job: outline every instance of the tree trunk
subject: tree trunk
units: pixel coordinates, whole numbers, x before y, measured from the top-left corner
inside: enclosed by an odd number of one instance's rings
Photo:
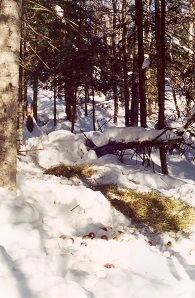
[[[122,35],[123,61],[123,77],[124,85],[123,83],[124,91],[125,109],[125,123],[126,127],[130,126],[130,118],[129,99],[129,95],[128,76],[128,68],[127,49],[127,35],[126,20],[126,16],[127,2],[128,1],[124,0],[122,2],[122,20],[123,30]]]
[[[117,125],[118,121],[118,100],[117,85],[116,80],[114,80],[113,85],[113,89],[114,105],[114,124]]]
[[[38,93],[38,80],[37,75],[34,79],[33,86],[33,116],[37,123],[38,118],[37,113],[37,109]]]
[[[159,149],[160,153],[161,167],[161,173],[165,175],[169,174],[168,173],[168,170],[166,156],[166,149],[164,144],[162,147],[161,145]]]
[[[133,65],[132,82],[132,92],[131,109],[131,126],[138,126],[138,122],[139,104],[139,78],[138,67],[138,63],[137,58],[138,60],[137,53],[137,47],[135,43],[135,46],[133,60]]]
[[[0,41],[0,95],[1,99],[0,104],[0,146],[1,150],[0,157],[0,164],[1,168],[0,177],[0,187],[4,187],[12,191],[16,191],[17,154],[17,116],[18,98],[19,76],[20,39],[21,33],[21,22],[22,0],[15,1],[13,0],[0,0],[0,28],[1,30]]]
[[[77,88],[75,88],[74,97],[73,105],[72,118],[72,125],[71,130],[72,134],[74,131],[74,127],[76,120],[77,116],[76,118],[76,108],[77,94]]]
[[[116,67],[114,62],[113,69],[113,84],[112,89],[113,89],[114,107],[114,124],[117,125],[118,117],[118,99],[117,84]],[[112,43],[112,47],[114,60],[117,59],[116,56],[116,36],[117,22],[116,17],[117,13],[117,9],[116,4],[117,6],[117,2],[116,0],[112,0],[113,12],[113,24]]]
[[[136,0],[135,2],[136,6],[135,4],[136,12],[135,10],[136,16],[137,38],[138,40],[138,59],[139,79],[139,85],[140,105],[140,120],[142,128],[147,126],[146,121],[147,112],[146,105],[145,82],[145,69],[142,69],[142,65],[144,60],[144,54],[143,35],[143,5],[142,0]]]
[[[146,0],[145,3],[144,8],[145,6],[145,11],[146,17],[145,15],[146,20],[145,21],[146,25],[144,27],[144,41],[145,47],[147,50],[151,51],[151,46],[153,38],[152,27],[151,25],[152,21],[152,14],[153,7],[152,0]],[[152,84],[153,84],[152,72],[150,68],[147,68],[145,75],[146,82],[146,86],[147,110],[147,114],[150,120],[152,119],[153,109],[154,100],[152,95],[151,92]]]
[[[164,117],[165,106],[164,101],[165,103],[165,0],[161,0],[161,6],[160,8],[159,0],[155,0],[155,27],[156,45],[156,49],[157,61],[156,59],[157,67],[157,76],[158,98],[158,104],[159,108],[158,119],[158,123],[157,127],[160,129],[164,128],[165,126],[164,120],[165,116]],[[160,147],[160,155],[162,174],[168,174],[168,170],[166,158],[166,151],[165,146],[161,146],[163,147]]]
[[[173,98],[174,100],[176,110],[177,114],[177,117],[180,118],[180,112],[177,100],[176,94],[175,87],[172,87]]]
[[[89,88],[87,82],[85,85],[85,115],[87,118],[88,114],[88,110],[89,96]]]
[[[159,0],[155,0],[155,27],[156,49],[156,55],[157,73],[157,77],[158,99],[158,105],[159,109],[158,114],[158,128],[160,129],[165,127],[165,122],[164,124],[165,117],[164,113],[165,109],[164,100],[165,102],[165,1],[161,0],[161,10],[160,7]]]
[[[92,97],[93,111],[93,130],[96,131],[96,127],[95,124],[96,120],[95,113],[95,100],[94,91],[93,78],[92,80],[91,86],[92,90]]]
[[[24,113],[23,109],[24,103],[24,96],[23,91],[24,93],[23,87],[24,75],[22,61],[23,63],[22,46],[22,39],[20,42],[20,57],[19,74],[19,84],[18,101],[18,129],[17,146],[17,150],[19,150],[23,144],[23,127]]]
[[[131,116],[131,121],[130,125],[133,126],[138,126],[139,114],[139,99],[140,101],[139,92],[139,78],[138,59],[138,50],[137,35],[137,31],[135,27],[133,46],[133,70],[131,78],[131,84],[132,82],[131,90],[132,94],[131,102],[131,112],[130,110]]]
[[[57,105],[56,101],[57,97],[57,93],[56,78],[56,73],[54,69],[54,87],[53,91],[54,99],[54,111],[53,109],[54,117],[54,126],[58,125],[57,124],[57,110],[56,103]]]
[[[67,81],[65,84],[65,111],[67,116],[67,120],[71,122],[72,122],[73,112],[74,93],[74,90],[70,83]]]

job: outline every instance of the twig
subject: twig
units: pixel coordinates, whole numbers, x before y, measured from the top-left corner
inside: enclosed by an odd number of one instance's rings
[[[79,205],[80,204],[77,205],[73,208],[70,210],[72,211],[78,207]]]
[[[93,146],[97,148],[97,146],[92,142],[93,141],[89,139],[83,131],[84,130],[80,129],[81,132],[85,137]]]
[[[81,132],[85,137],[88,141],[91,141],[86,135],[83,131],[84,130],[80,129]]]
[[[38,148],[36,149],[23,150],[19,150],[18,153],[23,152],[28,152],[33,151],[44,150],[44,148]]]

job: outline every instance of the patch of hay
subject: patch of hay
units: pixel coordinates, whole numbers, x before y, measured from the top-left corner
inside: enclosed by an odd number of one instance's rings
[[[144,193],[138,193],[132,190],[124,188],[119,188],[112,185],[93,185],[93,189],[97,191],[101,191],[110,202],[113,207],[128,217],[131,218],[134,223],[140,226],[144,226],[152,228],[156,232],[160,233],[169,232],[177,232],[181,231],[183,232],[189,230],[191,226],[195,225],[195,208],[185,203],[175,199],[158,195],[156,192]],[[77,178],[86,183],[90,188],[90,179],[98,170],[94,170],[92,166],[88,165],[59,165],[45,170],[44,174],[54,175],[60,177],[73,178]]]
[[[83,179],[87,179],[91,178],[92,175],[96,173],[96,171],[89,165],[61,165],[57,166],[51,167],[50,168],[45,170],[44,173],[44,174],[53,175],[60,177],[73,178]]]
[[[95,190],[101,191],[107,198],[111,203],[111,205],[126,216],[132,219],[135,224],[151,227],[154,231],[161,233],[166,232],[175,232],[187,230],[193,225],[195,225],[195,208],[190,206],[186,203],[167,197],[163,197],[154,192],[146,193],[137,193],[129,189],[120,189],[114,186],[106,185],[100,185],[95,187]]]

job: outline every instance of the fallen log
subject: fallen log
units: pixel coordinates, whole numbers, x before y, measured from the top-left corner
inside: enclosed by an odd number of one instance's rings
[[[152,141],[152,140],[141,141],[137,141],[125,143],[121,142],[115,142],[113,141],[103,146],[97,147],[92,141],[88,139],[86,142],[86,144],[89,149],[93,149],[95,151],[99,153],[103,153],[106,151],[113,151],[120,150],[120,151],[129,149],[138,148],[142,148],[153,147],[160,148],[161,146],[165,146],[169,147],[182,142],[183,138],[175,138],[177,139],[163,140],[156,140]]]

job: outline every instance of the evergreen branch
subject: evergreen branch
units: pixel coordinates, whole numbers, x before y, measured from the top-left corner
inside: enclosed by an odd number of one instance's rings
[[[27,0],[27,2],[29,2],[33,4],[35,4],[39,7],[30,8],[36,10],[41,10],[46,11],[50,13],[55,15],[56,16],[60,19],[62,19],[62,17],[60,17],[57,13],[50,9],[46,8],[46,7],[35,2],[31,0]],[[78,25],[72,21],[64,17],[65,21],[67,21],[73,28],[73,25],[75,30],[75,27],[78,27]]]
[[[55,49],[59,52],[61,51],[54,45],[53,44],[50,38],[44,35],[39,32],[37,32],[27,21],[26,24],[33,32],[41,37],[48,42],[48,43],[51,47]]]
[[[30,9],[38,10],[41,10],[49,12],[51,12],[51,10],[40,4],[35,2],[36,1],[29,0],[25,0],[28,2],[32,4],[34,4],[38,6]]]
[[[42,59],[33,48],[29,43],[29,46],[33,52],[37,57],[46,67],[46,68],[50,70],[50,68]]]
[[[59,19],[62,20],[62,16],[61,18],[57,13],[57,12],[54,11],[45,7],[45,6],[39,4],[31,0],[27,0],[25,1],[29,2],[33,4],[35,4],[39,7],[36,8],[36,7],[30,9],[39,10],[41,10],[46,11],[54,15]],[[90,41],[76,28],[79,28],[79,26],[74,22],[70,20],[65,17],[64,18],[64,19],[70,26],[71,27],[85,40],[90,44]]]

